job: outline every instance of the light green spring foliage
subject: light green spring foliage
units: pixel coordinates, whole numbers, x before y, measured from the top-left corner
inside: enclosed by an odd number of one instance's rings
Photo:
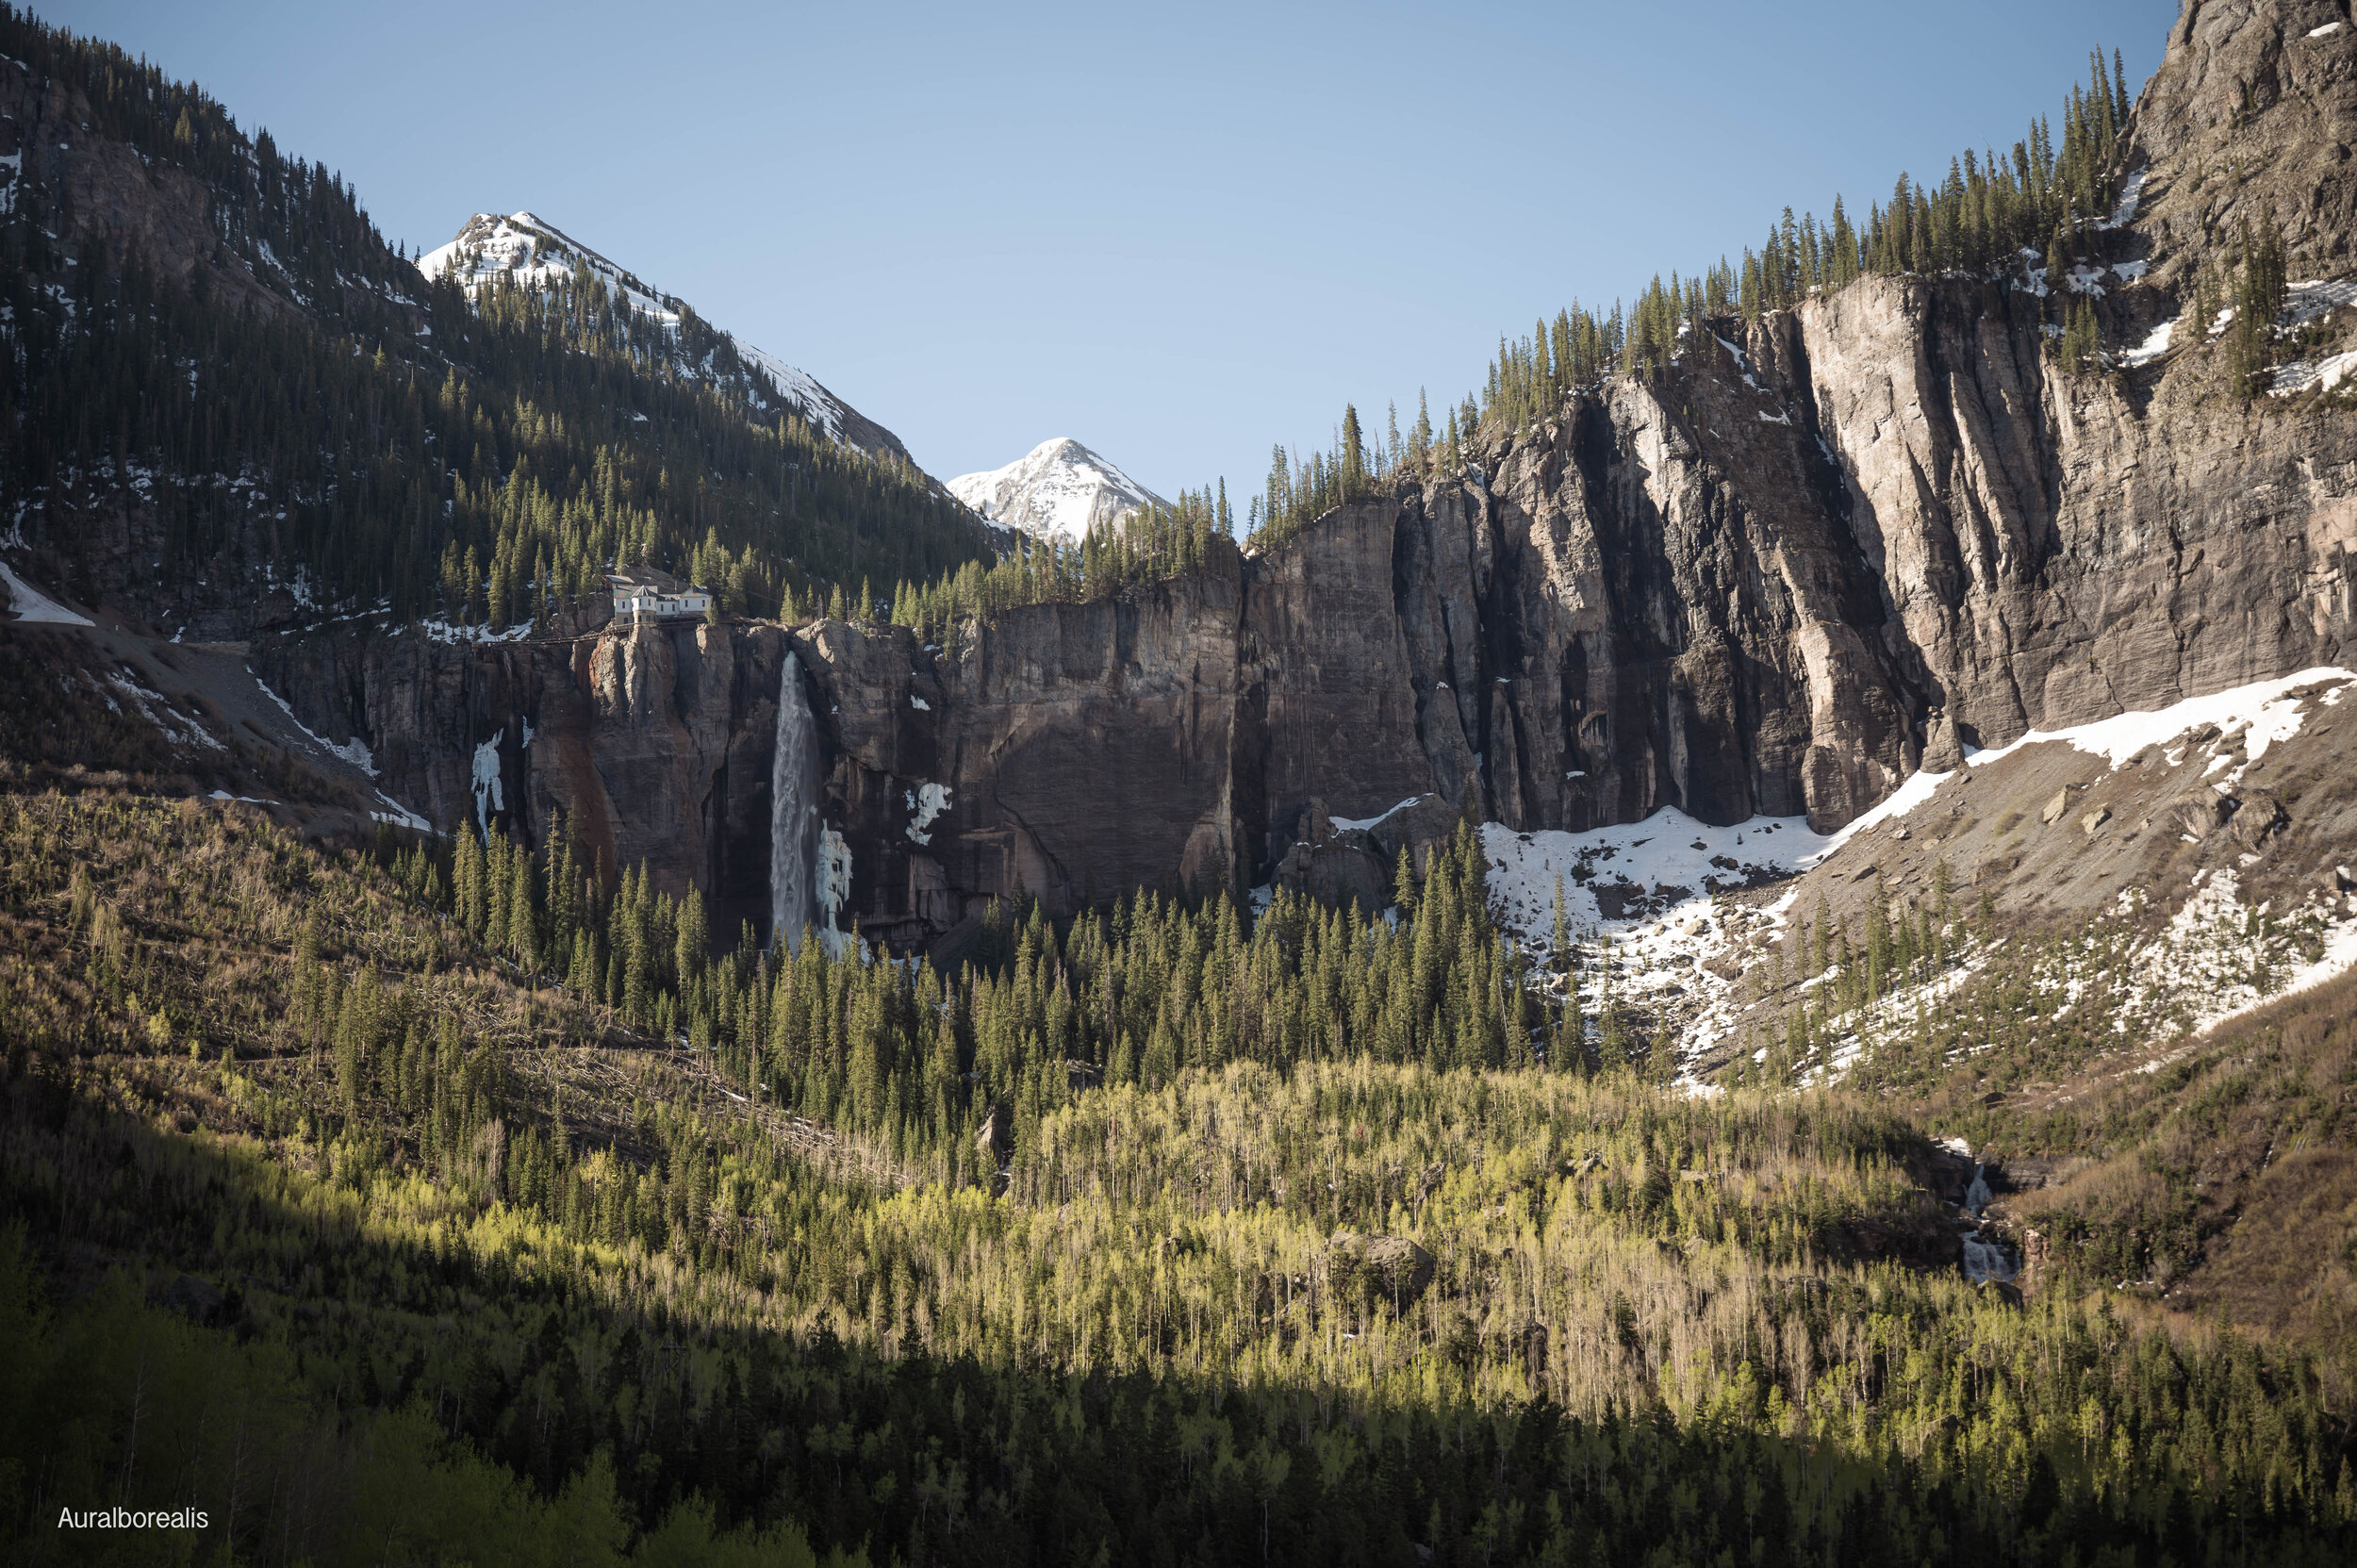
[[[1253,1038],[1225,999],[1260,997],[1265,1018],[1314,1018],[1317,943],[1360,940],[1304,906],[1244,929],[1233,913],[1146,901],[1072,934],[1028,918],[997,933],[998,972],[926,979],[803,958],[763,989],[786,1018],[881,1017],[908,985],[969,1097],[944,1121],[892,1114],[894,1077],[862,1066],[880,1024],[845,1035],[842,1124],[814,1128],[773,1101],[731,1098],[725,1053],[650,1048],[603,1033],[607,1004],[519,990],[454,919],[420,915],[401,881],[431,883],[416,854],[324,856],[237,814],[103,797],[0,801],[9,1132],[0,1155],[9,1210],[47,1236],[234,1286],[241,1329],[284,1376],[253,1396],[280,1434],[251,1453],[355,1455],[325,1495],[353,1519],[493,1556],[504,1531],[564,1532],[644,1557],[703,1529],[777,1530],[783,1476],[812,1539],[970,1561],[986,1517],[1010,1549],[1078,1527],[1108,1542],[1154,1539],[1177,1517],[1316,1519],[1317,1539],[1348,1542],[1349,1519],[1469,1542],[1498,1477],[1540,1487],[1513,1540],[1608,1544],[1666,1530],[1701,1549],[1729,1528],[1820,1547],[1860,1526],[2022,1545],[2067,1504],[2102,1539],[2151,1539],[2223,1514],[2345,1528],[2330,1382],[2299,1353],[2144,1333],[2057,1283],[2022,1310],[1893,1258],[1936,1257],[1946,1225],[1917,1187],[1922,1131],[1892,1104],[1834,1094],[1684,1098],[1627,1068],[1578,1070],[1353,1046],[1168,1062],[1092,1088],[1044,1043],[1003,1060],[997,1018],[1080,1020],[1109,976],[1116,1025],[1131,982],[1195,1042]],[[124,1382],[68,1350],[30,1335],[45,1399],[107,1475],[134,1450]],[[1432,951],[1440,1001],[1489,939],[1468,864],[1436,855],[1392,960],[1411,985],[1420,930],[1460,938]],[[157,1427],[217,1476],[256,1374],[233,1357]],[[1125,1499],[1111,1516],[998,1477],[1014,1462],[1088,1477],[1086,1495]],[[111,1341],[168,1329],[207,1358],[224,1345],[142,1308],[89,1329]],[[1378,1267],[1335,1241],[1341,1230],[1419,1247]],[[673,1468],[733,1442],[735,1454],[682,1492]],[[47,1501],[67,1472],[22,1461],[27,1499]],[[986,1106],[1014,1125],[1003,1149],[973,1146]],[[647,940],[648,973],[678,980],[679,945]],[[1065,1068],[1029,1098],[1006,1060]],[[1679,1512],[1678,1489],[1724,1483],[1722,1505]],[[482,932],[494,930],[493,849],[483,854]]]
[[[683,933],[703,918],[698,894],[672,900],[635,869],[606,888],[560,824],[538,857],[496,835],[486,847],[462,833],[444,864],[421,845],[385,855],[400,883],[522,966],[531,957],[577,1001],[656,1040],[684,1039],[742,1095],[873,1139],[902,1161],[952,1182],[974,1175],[970,1135],[994,1105],[1010,1111],[1019,1139],[1080,1080],[1163,1085],[1182,1071],[1245,1060],[1278,1065],[1355,1058],[1493,1068],[1540,1065],[1575,1073],[1659,1065],[1641,1040],[1590,1042],[1563,986],[1504,939],[1487,906],[1485,861],[1468,826],[1409,872],[1412,916],[1393,925],[1285,894],[1250,927],[1225,894],[1199,902],[1138,893],[1061,929],[1034,909],[996,912],[983,925],[976,962],[953,976],[921,964],[885,966],[830,957],[820,943],[804,942],[791,960],[760,953],[748,931],[730,953],[705,964]],[[297,988],[306,998],[336,982],[306,970]],[[396,1034],[411,1026],[387,1014],[377,1033]]]

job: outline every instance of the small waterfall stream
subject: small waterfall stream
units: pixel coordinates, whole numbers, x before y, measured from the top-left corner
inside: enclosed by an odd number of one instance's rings
[[[804,932],[816,916],[813,869],[820,834],[816,722],[804,692],[798,656],[789,652],[784,659],[779,697],[772,781],[771,912],[771,949],[797,951]]]
[[[1986,1239],[1980,1226],[1981,1215],[1994,1195],[1987,1182],[1985,1164],[1976,1163],[1973,1177],[1967,1190],[1961,1208],[1971,1217],[1971,1228],[1962,1240],[1962,1264],[1968,1280],[1975,1284],[1991,1280],[2007,1283],[2016,1278],[2017,1266],[2008,1247],[1991,1232]]]

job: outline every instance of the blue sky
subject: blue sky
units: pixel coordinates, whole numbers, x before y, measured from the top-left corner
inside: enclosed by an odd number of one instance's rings
[[[1689,271],[1756,240],[1786,204],[1824,214],[1838,190],[1860,211],[1904,171],[1937,177],[1965,146],[2008,148],[2035,111],[2054,112],[2095,43],[2122,50],[2133,92],[2157,64],[2177,8],[2164,0],[1621,5],[984,7],[969,5],[359,5],[79,0],[36,7],[45,19],[110,39],[213,91],[242,124],[345,173],[387,234],[420,249],[445,242],[472,211],[531,209],[754,343],[802,367],[903,439],[941,477],[1008,462],[1048,436],[1076,436],[1164,494],[1225,474],[1235,492],[1257,489],[1272,442],[1324,445],[1350,399],[1379,430],[1388,401],[1410,419],[1420,385],[1441,404],[1477,384],[1499,338],[1572,301],[1632,296],[1655,272]]]

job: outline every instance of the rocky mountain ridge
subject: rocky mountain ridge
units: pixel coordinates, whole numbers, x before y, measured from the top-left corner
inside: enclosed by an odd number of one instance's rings
[[[633,273],[527,210],[506,215],[475,213],[450,241],[418,257],[418,270],[428,278],[455,275],[470,299],[502,283],[542,291],[581,272],[599,278],[640,317],[672,333],[695,312],[682,298],[652,288]],[[911,462],[900,438],[846,404],[808,373],[721,330],[731,354],[689,358],[683,349],[672,355],[677,370],[687,378],[718,383],[737,379],[755,407],[788,406],[832,439],[846,442],[877,456]]]

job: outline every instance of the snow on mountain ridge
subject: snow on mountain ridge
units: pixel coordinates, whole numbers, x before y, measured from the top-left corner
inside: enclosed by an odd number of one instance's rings
[[[1078,543],[1091,528],[1152,505],[1168,504],[1096,452],[1072,437],[1055,437],[1040,444],[1020,459],[997,470],[964,474],[947,482],[951,493],[985,519],[1042,536]]]
[[[573,275],[577,265],[599,276],[639,315],[676,334],[687,306],[677,297],[657,291],[635,274],[526,210],[504,216],[479,213],[470,218],[453,240],[419,257],[416,266],[429,279],[453,272],[471,299],[503,274],[519,287],[543,290]],[[806,372],[716,327],[733,347],[741,362],[768,380],[786,404],[832,440],[845,441],[847,425],[874,431],[882,441],[854,439],[852,443],[902,455],[898,441],[859,416]],[[691,364],[683,353],[679,361],[681,371],[709,380],[725,380],[706,360]],[[769,397],[749,388],[749,397],[764,410],[773,406]]]

